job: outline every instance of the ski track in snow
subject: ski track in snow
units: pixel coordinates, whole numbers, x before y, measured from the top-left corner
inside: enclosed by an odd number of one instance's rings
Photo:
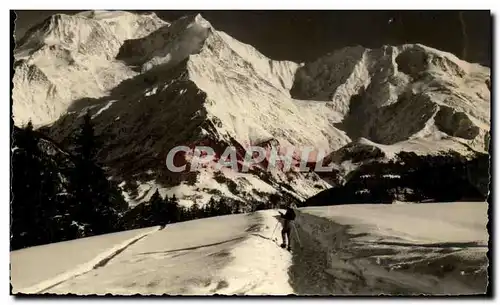
[[[200,219],[168,225],[162,231],[157,227],[142,233],[104,252],[91,261],[60,275],[26,288],[16,288],[15,293],[42,293],[87,295],[91,294],[136,295],[287,295],[291,294],[312,295],[445,294],[466,294],[483,293],[486,288],[487,273],[486,246],[488,235],[486,230],[487,216],[485,202],[400,205],[351,205],[304,208],[297,211],[296,225],[292,234],[292,253],[279,248],[281,226],[277,225],[277,211],[270,210]],[[431,231],[427,225],[434,217],[442,222]],[[40,255],[32,255],[31,264],[40,259]],[[13,267],[25,265],[18,259]],[[32,247],[32,254],[43,248]],[[23,281],[18,276],[15,281]]]
[[[276,223],[271,211],[263,211],[253,213],[209,218],[169,225],[163,230],[156,230],[136,237],[109,251],[95,260],[86,264],[87,268],[81,268],[27,289],[20,289],[24,293],[46,293],[65,294],[69,293],[81,295],[92,294],[103,295],[108,293],[123,295],[138,294],[153,295],[195,295],[216,294],[233,295],[292,294],[293,290],[289,284],[287,274],[291,261],[291,255],[277,246],[272,240],[271,235]],[[280,235],[276,229],[275,237]],[[180,233],[184,238],[179,239]]]
[[[141,239],[155,232],[161,228],[159,227],[155,227],[151,230],[140,234],[107,250],[88,262],[55,277],[29,287],[20,289],[18,292],[30,294],[44,293],[50,289],[55,287],[66,281],[84,274],[90,271],[104,266],[112,259],[121,253],[128,247],[132,245]]]

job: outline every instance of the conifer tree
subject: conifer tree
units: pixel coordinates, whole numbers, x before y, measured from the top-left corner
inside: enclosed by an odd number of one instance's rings
[[[166,211],[168,222],[171,223],[179,222],[181,219],[180,207],[179,206],[178,201],[175,195],[174,194],[172,198],[168,198],[168,195],[165,199]]]
[[[159,193],[157,189],[154,194],[152,196],[149,201],[149,205],[150,221],[149,225],[151,226],[158,225],[165,225],[167,222],[166,207],[165,202]]]
[[[58,191],[57,178],[57,168],[46,159],[42,157],[42,153],[38,145],[39,137],[33,129],[33,125],[29,122],[24,129],[13,127],[12,166],[16,170],[12,171],[11,204],[11,225],[12,248],[18,248],[52,242],[58,238],[58,229],[57,220],[53,217],[57,215],[57,208],[56,195]]]
[[[98,165],[97,156],[99,149],[99,143],[95,133],[89,112],[87,112],[83,118],[83,122],[75,138],[74,152],[76,157],[75,166],[73,173],[73,181],[77,201],[76,206],[76,217],[85,227],[85,235],[101,234],[113,231],[117,228],[118,218],[118,213],[125,208],[125,203],[122,196],[107,178],[103,169]]]

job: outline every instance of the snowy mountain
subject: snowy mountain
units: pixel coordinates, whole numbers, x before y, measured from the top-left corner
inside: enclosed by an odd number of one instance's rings
[[[31,119],[35,126],[52,123],[65,113],[74,100],[86,97],[98,98],[103,96],[122,81],[137,74],[129,67],[114,60],[122,44],[127,40],[142,37],[167,24],[154,15],[138,15],[125,12],[100,12],[96,11],[71,15],[60,14],[54,15],[29,30],[19,42],[14,53],[16,61],[15,66],[13,97],[13,114],[16,124],[25,124]]]
[[[113,180],[120,184],[131,206],[146,201],[158,188],[163,196],[176,195],[184,205],[204,204],[214,195],[244,202],[267,201],[271,194],[287,192],[300,199],[305,199],[333,186],[345,183],[348,175],[366,162],[371,155],[334,158],[350,147],[361,145],[381,148],[383,159],[392,160],[401,152],[412,152],[425,156],[442,156],[453,159],[459,156],[470,159],[487,152],[490,123],[490,69],[462,61],[453,55],[420,45],[384,46],[378,49],[348,47],[328,54],[311,63],[299,63],[269,60],[257,50],[215,29],[200,15],[184,17],[170,24],[162,21],[153,14],[143,15],[121,12],[87,12],[72,16],[56,15],[29,31],[17,46],[13,99],[13,112],[16,125],[30,120],[65,147],[79,117],[89,111],[104,145],[98,156]],[[274,171],[268,173],[257,170],[246,173],[227,171],[219,173],[210,168],[203,168],[195,173],[171,173],[165,166],[166,154],[177,145],[192,145],[203,143],[215,148],[219,154],[230,144],[244,151],[250,145],[299,150],[306,147],[327,151],[334,162],[335,171],[329,175]],[[489,174],[481,171],[476,180]]]

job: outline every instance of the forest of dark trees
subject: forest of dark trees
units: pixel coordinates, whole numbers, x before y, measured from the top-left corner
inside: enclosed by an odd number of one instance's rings
[[[75,148],[72,154],[66,152],[52,141],[33,129],[31,122],[23,128],[18,128],[11,123],[12,136],[11,163],[11,250],[37,245],[112,232],[121,229],[117,225],[121,214],[126,211],[127,205],[116,185],[108,180],[102,167],[95,159],[99,145],[90,120],[90,116],[86,114],[79,130],[71,137]]]

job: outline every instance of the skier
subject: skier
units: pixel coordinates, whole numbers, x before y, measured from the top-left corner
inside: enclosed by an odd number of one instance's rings
[[[279,212],[280,215],[283,220],[282,227],[283,227],[281,232],[282,236],[283,243],[281,245],[282,248],[286,248],[289,250],[291,250],[290,240],[292,223],[291,223],[295,218],[296,217],[292,204],[289,204],[286,209],[286,213]],[[287,244],[288,242],[288,246],[287,248]]]

